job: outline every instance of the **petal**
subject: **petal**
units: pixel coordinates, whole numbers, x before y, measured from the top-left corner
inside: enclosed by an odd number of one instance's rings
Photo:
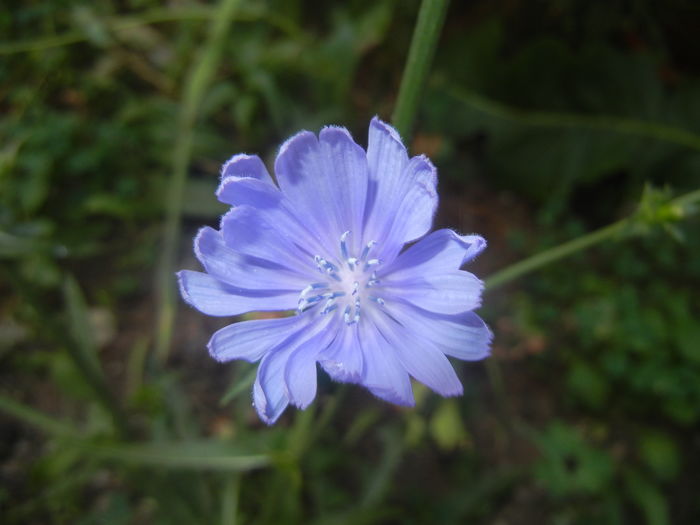
[[[262,421],[269,425],[273,424],[285,410],[289,403],[282,381],[271,383],[265,391],[263,390],[259,374],[253,387],[253,402],[257,412]]]
[[[213,316],[231,316],[253,311],[275,311],[292,309],[297,307],[299,292],[264,292],[235,288],[220,281],[205,273],[187,270],[183,270],[177,273],[182,298],[190,305],[205,314]]]
[[[287,344],[283,344],[268,352],[262,359],[257,371],[253,394],[255,407],[261,419],[269,425],[275,422],[289,403],[284,377],[284,370],[289,356],[294,348],[288,339]]]
[[[367,157],[370,179],[370,188],[368,198],[373,206],[376,202],[386,202],[394,196],[397,188],[401,188],[403,182],[401,176],[409,160],[407,152],[397,131],[392,127],[374,116],[370,124],[368,139]]]
[[[357,383],[361,381],[362,377],[364,364],[363,353],[358,338],[358,323],[345,327],[338,332],[337,336],[327,349],[323,352],[319,358],[319,362],[332,379],[340,382]]]
[[[315,275],[315,267],[313,263],[313,256],[299,248],[290,237],[289,232],[283,225],[275,226],[267,221],[265,213],[249,206],[238,206],[230,211],[222,218],[221,227],[223,238],[226,244],[239,253],[268,261],[272,261],[308,279],[313,279]]]
[[[258,208],[270,208],[279,206],[283,196],[276,186],[256,178],[230,176],[222,180],[216,192],[217,198],[222,202],[233,206],[248,205]]]
[[[340,230],[341,234],[348,230],[357,233],[348,239],[350,249],[354,252],[358,252],[362,242],[361,234],[363,226],[363,220],[368,182],[369,178],[366,153],[360,146],[356,144],[348,131],[341,127],[326,127],[319,133],[319,142],[323,155],[329,158],[332,166],[330,187],[336,199],[335,206],[335,211],[339,218]]]
[[[396,349],[391,346],[371,321],[368,318],[362,329],[360,342],[362,348],[364,364],[364,369],[361,383],[378,397],[395,404],[406,406],[414,406],[415,402],[409,376],[396,355]]]
[[[290,239],[299,246],[303,246],[317,253],[325,251],[320,240],[303,222],[303,212],[300,217],[299,210],[295,211],[292,205],[283,195],[276,186],[254,178],[241,178],[232,176],[222,181],[217,191],[217,196],[219,200],[233,206],[249,206],[255,208],[264,216],[266,223],[283,225]]]
[[[426,157],[413,157],[409,163],[402,177],[412,180],[412,184],[406,191],[398,206],[392,214],[387,214],[387,225],[391,225],[387,233],[380,237],[383,241],[378,247],[379,258],[388,261],[392,261],[400,251],[405,244],[423,236],[431,229],[434,215],[438,205],[438,198],[436,188],[436,170]]]
[[[364,211],[368,177],[367,160],[363,149],[355,143],[345,128],[330,127],[322,129],[319,139],[312,133],[303,131],[289,139],[281,148],[275,163],[275,171],[281,190],[297,210],[303,210],[305,224],[322,239],[328,249],[336,249],[340,236],[346,231],[356,231],[357,247],[360,243],[360,233]]]
[[[396,130],[375,117],[370,124],[369,139],[367,155],[370,173],[370,182],[367,208],[365,237],[380,242],[379,247],[382,251],[382,257],[387,261],[396,254],[404,243],[422,236],[429,230],[437,202],[435,187],[437,181],[435,168],[425,156],[415,157],[409,161],[407,153]]]
[[[389,343],[395,348],[397,356],[401,364],[410,375],[443,396],[454,396],[463,394],[463,388],[452,366],[443,353],[439,350],[425,338],[414,332],[409,335],[413,337],[407,337],[408,333],[402,326],[392,319],[385,315],[377,315],[374,320],[378,327]]]
[[[208,344],[208,348],[212,357],[218,361],[224,362],[236,359],[241,359],[251,362],[259,361],[263,355],[280,344],[286,339],[292,336],[306,325],[306,320],[298,316],[284,318],[252,320],[235,323],[227,326],[214,333]]]
[[[231,176],[240,177],[247,177],[254,178],[269,184],[274,186],[274,184],[263,162],[257,155],[237,154],[230,159],[222,166],[221,173],[221,177],[222,181]]]
[[[465,271],[454,271],[447,273],[427,276],[410,280],[394,281],[389,279],[382,281],[383,287],[383,298],[388,302],[395,299],[406,302],[429,311],[444,314],[455,314],[475,309],[480,305],[483,283],[474,275]]]
[[[300,291],[308,284],[308,279],[276,263],[253,257],[240,254],[226,245],[221,232],[208,227],[201,229],[195,239],[195,252],[199,260],[211,276],[232,286],[254,290]]]
[[[433,232],[403,252],[391,263],[381,270],[380,276],[388,275],[393,280],[413,279],[428,274],[437,274],[457,270],[464,264],[476,257],[486,246],[486,241],[478,235],[466,235],[462,236],[449,229],[442,229]]]
[[[284,410],[290,401],[289,390],[285,378],[285,371],[291,356],[297,348],[316,336],[325,327],[328,317],[319,322],[308,324],[302,329],[297,331],[292,335],[266,354],[262,359],[258,368],[256,382],[254,386],[254,401],[256,409],[262,420],[268,424],[272,424]],[[319,318],[306,315],[300,317],[310,321]]]
[[[301,409],[305,409],[315,398],[317,387],[317,379],[316,366],[317,356],[326,349],[335,336],[337,331],[328,326],[333,317],[327,315],[323,323],[317,323],[319,332],[299,346],[290,356],[286,364],[284,377],[290,402]]]
[[[454,315],[437,314],[416,308],[410,305],[405,305],[394,303],[384,305],[390,315],[403,325],[408,334],[409,341],[420,336],[428,340],[444,353],[462,360],[473,361],[480,360],[490,355],[490,347],[493,336],[492,332],[479,316],[473,312],[466,312]]]

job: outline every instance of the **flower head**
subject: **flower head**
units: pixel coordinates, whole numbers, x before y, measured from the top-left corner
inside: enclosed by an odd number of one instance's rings
[[[213,316],[233,316],[252,311],[296,311],[291,317],[236,322],[214,333],[207,348],[217,361],[240,359],[260,363],[253,391],[254,404],[262,420],[271,425],[290,403],[305,409],[316,396],[318,362],[333,380],[361,384],[378,397],[400,405],[414,405],[410,375],[443,396],[461,395],[462,386],[446,356],[475,361],[488,355],[492,332],[473,311],[480,303],[482,284],[473,274],[459,269],[483,250],[487,243],[478,235],[463,236],[446,229],[429,233],[438,201],[436,170],[426,156],[409,157],[396,130],[375,117],[370,125],[367,151],[355,143],[346,128],[325,127],[318,136],[303,130],[282,145],[275,162],[276,185],[258,156],[236,155],[223,166],[217,197],[233,208],[222,217],[219,231],[205,226],[195,238],[195,252],[207,273],[184,270],[178,274],[183,299],[201,312]],[[404,250],[406,243],[417,242]]]

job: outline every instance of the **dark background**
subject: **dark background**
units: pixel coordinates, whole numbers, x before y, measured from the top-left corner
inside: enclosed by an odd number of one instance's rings
[[[358,387],[341,387],[322,377],[316,404],[302,414],[290,409],[271,429],[258,422],[249,397],[250,364],[215,364],[204,349],[210,333],[225,321],[207,318],[179,303],[172,348],[166,360],[156,357],[158,260],[162,250],[162,227],[186,85],[211,30],[215,4],[144,0],[82,2],[4,1],[0,19],[0,510],[3,523],[150,524],[239,523],[565,524],[606,523],[700,523],[700,322],[700,247],[697,218],[664,213],[668,197],[699,188],[700,178],[700,3],[689,1],[510,0],[451,3],[410,144],[412,154],[427,153],[439,168],[441,204],[436,224],[485,235],[490,247],[470,269],[483,278],[515,261],[635,213],[644,191],[644,214],[633,231],[486,293],[481,313],[496,333],[492,358],[482,363],[455,364],[466,388],[463,398],[445,400],[417,386],[418,408],[406,411],[378,401]],[[222,55],[193,122],[177,267],[196,268],[190,238],[201,224],[216,224],[222,209],[213,196],[220,164],[236,152],[259,153],[270,165],[279,144],[293,132],[333,123],[347,126],[363,146],[370,117],[390,118],[419,5],[417,1],[333,2],[243,0],[225,37]],[[247,458],[262,454],[271,464],[244,475],[215,458]]]

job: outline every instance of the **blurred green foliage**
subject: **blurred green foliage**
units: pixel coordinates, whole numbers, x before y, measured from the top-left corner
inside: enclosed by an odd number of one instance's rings
[[[250,406],[251,365],[212,364],[203,347],[216,322],[182,309],[169,362],[153,358],[155,300],[152,291],[184,85],[211,27],[215,3],[160,3],[153,0],[35,2],[12,0],[0,13],[0,430],[0,514],[4,523],[153,524],[404,523],[698,523],[698,428],[700,417],[700,250],[696,220],[668,204],[670,195],[700,187],[700,67],[697,41],[700,13],[692,3],[552,1],[452,2],[422,105],[412,150],[430,154],[440,168],[443,206],[439,222],[486,234],[491,248],[479,261],[483,272],[557,244],[639,209],[634,240],[605,244],[529,275],[513,286],[486,296],[484,315],[497,335],[491,362],[460,367],[466,396],[443,401],[417,386],[418,408],[407,411],[384,405],[365,393],[323,380],[314,407],[287,415],[274,428],[261,427]],[[327,2],[241,0],[224,44],[223,59],[196,115],[183,214],[182,265],[192,265],[188,237],[204,219],[214,223],[221,210],[212,195],[221,162],[240,150],[268,156],[289,133],[334,122],[347,125],[362,142],[369,117],[391,113],[419,2]]]

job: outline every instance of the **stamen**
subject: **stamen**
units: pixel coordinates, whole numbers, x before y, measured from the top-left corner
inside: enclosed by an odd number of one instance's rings
[[[364,248],[361,255],[360,259],[361,261],[365,261],[366,257],[368,256],[369,252],[377,243],[378,242],[373,240],[369,242],[368,242],[366,246]]]
[[[324,307],[320,313],[324,315],[327,314],[337,308],[338,306],[336,303],[335,298],[329,298],[325,304]]]
[[[382,263],[380,259],[371,259],[365,263],[364,271],[366,271],[373,266],[376,266]]]
[[[385,306],[385,302],[382,298],[374,296],[369,296],[369,299],[375,302],[381,306]]]
[[[306,295],[312,291],[326,288],[329,286],[325,283],[312,283],[302,290],[302,291],[300,295],[301,297],[305,297]]]
[[[344,322],[348,325],[353,324],[353,322],[350,317],[350,307],[349,305],[345,307],[344,314]]]
[[[349,263],[349,258],[347,249],[346,240],[350,233],[349,229],[348,231],[346,231],[341,235],[340,240],[341,254],[343,259],[348,261]]]
[[[348,242],[351,231],[347,230],[340,237],[340,256],[335,263],[319,255],[313,257],[315,263],[325,282],[312,283],[301,291],[297,310],[301,313],[323,303],[323,306],[316,309],[319,315],[326,315],[337,309],[342,311],[342,318],[346,325],[352,325],[360,322],[362,307],[361,302],[368,298],[383,307],[385,303],[383,299],[363,291],[380,285],[380,281],[374,268],[382,263],[381,258],[367,258],[377,243],[373,240],[367,243],[362,250],[359,258],[350,253],[351,247]],[[331,279],[335,280],[338,284],[334,283]]]
[[[298,311],[301,313],[313,306],[325,297],[322,295],[318,295],[308,298],[300,298],[298,304]]]
[[[323,258],[318,255],[314,255],[314,260],[320,272],[325,274],[333,278],[337,281],[342,281],[337,275],[338,268],[332,263]]]

